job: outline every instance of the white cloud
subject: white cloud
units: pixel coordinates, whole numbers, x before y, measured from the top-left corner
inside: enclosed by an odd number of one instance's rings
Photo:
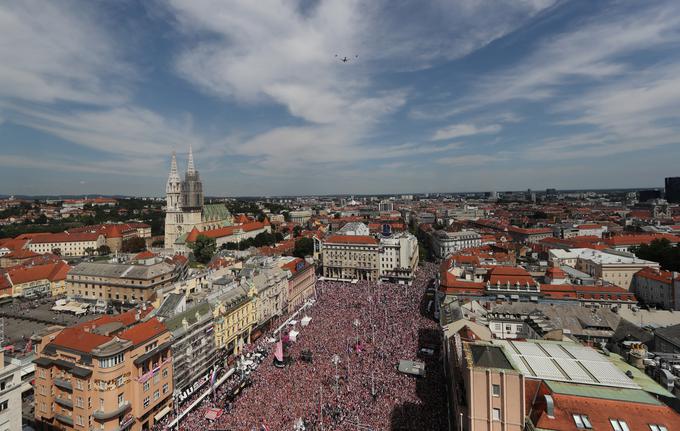
[[[455,124],[440,129],[435,132],[431,138],[433,141],[453,139],[460,137],[477,135],[480,134],[494,134],[499,132],[502,130],[502,126],[498,124],[494,124],[485,126],[478,126],[474,124]]]
[[[122,102],[127,99],[129,92],[125,83],[134,78],[134,73],[121,56],[117,46],[102,29],[101,21],[97,23],[94,12],[88,3],[75,3],[68,0],[61,2],[27,0],[16,2],[1,2],[0,7],[0,26],[2,33],[0,44],[0,97],[39,102],[72,101],[98,105]]]
[[[321,0],[302,12],[297,2],[235,0],[227,2],[200,0],[185,2],[177,0],[170,2],[170,8],[180,25],[185,37],[194,41],[178,57],[176,65],[179,74],[209,94],[243,103],[274,103],[285,107],[292,116],[305,121],[306,125],[281,127],[230,145],[234,153],[253,157],[253,168],[295,174],[294,168],[307,163],[333,163],[414,154],[424,150],[380,148],[366,144],[376,125],[406,104],[408,93],[400,89],[378,92],[374,91],[376,74],[386,70],[421,69],[433,63],[460,57],[513,30],[537,13],[552,5],[554,1],[430,1],[405,1],[397,7],[385,0],[370,2],[354,0]],[[338,61],[336,54],[352,58],[346,65]]]

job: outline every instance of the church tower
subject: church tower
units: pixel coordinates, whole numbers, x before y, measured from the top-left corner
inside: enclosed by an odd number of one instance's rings
[[[198,172],[195,168],[194,164],[192,147],[191,144],[189,148],[188,165],[187,170],[185,175],[185,179],[182,185],[182,205],[184,210],[188,212],[201,211],[203,207],[204,201],[202,187],[202,183]]]
[[[164,248],[172,248],[175,241],[182,232],[182,212],[181,193],[182,187],[177,168],[176,154],[173,150],[170,173],[166,185],[166,212],[165,229]]]

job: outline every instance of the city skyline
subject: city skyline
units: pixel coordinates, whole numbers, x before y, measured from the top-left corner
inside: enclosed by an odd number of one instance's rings
[[[668,0],[632,5],[619,2],[537,1],[503,2],[401,2],[396,8],[386,2],[307,1],[279,2],[69,2],[67,6],[38,1],[0,5],[3,38],[0,53],[6,60],[0,66],[0,194],[35,195],[83,194],[162,196],[172,153],[176,151],[184,171],[188,146],[193,144],[197,166],[206,185],[205,196],[264,196],[408,193],[450,191],[663,187],[663,178],[676,175],[678,121],[680,6]]]

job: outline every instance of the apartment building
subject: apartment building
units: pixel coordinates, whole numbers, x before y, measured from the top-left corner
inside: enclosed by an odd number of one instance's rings
[[[659,269],[659,264],[655,262],[640,259],[631,254],[624,252],[612,251],[603,251],[585,248],[570,249],[577,255],[576,269],[592,276],[631,291],[632,285],[633,275],[642,269],[648,267]]]
[[[69,297],[84,301],[103,301],[118,306],[129,307],[152,299],[156,291],[169,285],[177,280],[181,268],[174,261],[157,258],[146,261],[139,261],[123,263],[111,262],[84,262],[75,266],[69,271],[66,281],[66,292]]]
[[[386,236],[380,236],[380,279],[386,281],[402,284],[411,284],[414,279],[419,260],[419,250],[417,238],[409,232],[401,232]]]
[[[255,299],[257,326],[260,327],[265,325],[273,318],[277,316],[281,316],[288,307],[288,281],[287,272],[280,268],[274,259],[270,257],[258,256],[250,259],[243,264],[243,268],[238,275],[238,280],[240,284],[248,286],[253,286],[255,290]]]
[[[328,278],[343,279],[354,279],[376,281],[380,278],[380,245],[378,239],[371,236],[359,235],[332,235],[323,240],[322,249],[323,275]]]
[[[680,310],[680,275],[676,272],[667,271],[649,267],[645,267],[634,274],[632,281],[632,290],[638,298],[646,304],[659,306],[665,309],[674,310]]]
[[[439,259],[443,259],[452,253],[468,248],[481,246],[482,240],[482,236],[478,233],[474,231],[466,230],[455,232],[440,230],[433,232],[430,237],[430,240],[434,254]]]
[[[119,431],[124,430],[142,431],[151,429],[155,422],[171,411],[173,398],[172,337],[166,326],[156,318],[149,316],[151,309],[147,308],[110,316],[106,316],[68,328],[52,327],[32,337],[37,356],[34,362],[36,366],[35,389],[35,418],[39,429]]]
[[[32,252],[43,254],[57,251],[63,256],[85,256],[89,254],[93,254],[100,246],[106,245],[106,239],[103,234],[96,232],[77,232],[73,233],[65,232],[60,233],[48,233],[32,236],[28,247]]]
[[[241,285],[230,283],[228,288],[219,295],[215,300],[211,302],[213,317],[215,348],[224,350],[227,355],[233,355],[239,353],[244,344],[250,343],[251,333],[257,325],[256,301],[255,299],[256,291],[254,286],[245,284]]]
[[[65,293],[65,289],[67,273],[71,268],[66,262],[59,260],[59,261],[33,265],[24,265],[12,267],[7,270],[7,276],[12,286],[12,293],[13,297],[34,298],[48,296],[55,296]]]
[[[21,367],[13,364],[5,365],[4,356],[4,351],[0,350],[0,430],[17,431],[22,429],[22,399],[21,394],[22,390],[21,371]]]
[[[674,396],[642,372],[627,364],[617,355],[603,356],[593,349],[576,343],[544,340],[520,341],[497,340],[491,341],[472,341],[462,330],[452,336],[446,349],[447,377],[450,381],[450,396],[454,419],[463,431],[506,431],[537,430],[554,431],[577,430],[603,430],[618,431],[633,430],[672,431],[680,421],[680,415],[662,401]]]
[[[213,330],[213,316],[211,308],[208,302],[202,302],[188,306],[186,304],[184,295],[178,294],[170,294],[161,306],[156,315],[168,328],[173,338],[172,348],[173,354],[173,376],[175,392],[179,393],[210,372],[217,360],[215,341]]]
[[[288,301],[287,312],[298,308],[308,299],[316,296],[316,277],[315,266],[300,258],[290,257],[280,257],[278,263],[283,270],[287,272],[288,284]]]

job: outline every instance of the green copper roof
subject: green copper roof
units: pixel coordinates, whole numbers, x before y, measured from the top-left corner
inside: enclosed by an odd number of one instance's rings
[[[545,383],[552,391],[558,394],[571,395],[584,397],[623,401],[656,405],[663,405],[658,400],[644,390],[627,388],[622,388],[583,384],[552,381],[545,380]]]
[[[645,391],[650,393],[672,398],[675,396],[665,389],[642,371],[625,362],[621,356],[611,352],[608,359],[618,368],[625,373],[629,370],[633,375],[633,381]]]
[[[208,204],[204,205],[203,210],[203,221],[225,221],[224,226],[228,225],[227,223],[229,218],[232,216],[224,204],[219,203],[217,204]]]

